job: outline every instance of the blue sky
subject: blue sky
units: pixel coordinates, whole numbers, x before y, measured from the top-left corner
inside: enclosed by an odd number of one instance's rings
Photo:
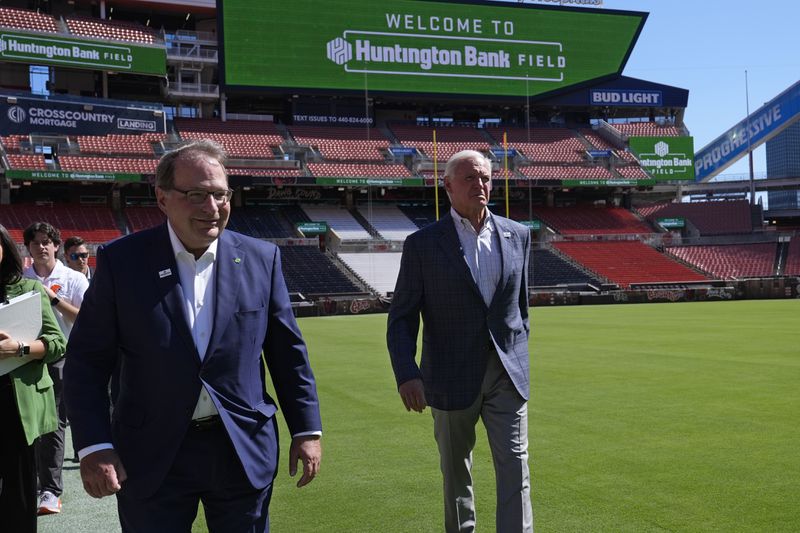
[[[623,73],[628,76],[689,89],[689,101],[684,120],[694,138],[696,151],[746,116],[745,70],[748,70],[749,104],[752,112],[800,79],[800,0],[604,0],[602,8],[649,12],[649,16],[642,33]],[[755,151],[754,165],[756,174],[767,171],[764,145]],[[724,174],[748,173],[747,157],[725,170]]]

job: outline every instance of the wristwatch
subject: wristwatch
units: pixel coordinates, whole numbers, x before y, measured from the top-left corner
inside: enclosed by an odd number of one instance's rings
[[[53,307],[57,306],[60,302],[61,301],[57,296],[53,296],[55,297],[51,298],[50,302]]]
[[[30,354],[30,347],[31,346],[26,343],[19,341],[18,342],[19,347],[18,345],[17,355],[18,357],[22,357]]]

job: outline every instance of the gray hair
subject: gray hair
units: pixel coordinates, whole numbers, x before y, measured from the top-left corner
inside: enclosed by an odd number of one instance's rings
[[[167,152],[161,157],[156,170],[156,186],[165,190],[171,190],[174,186],[174,177],[175,165],[178,159],[182,158],[189,159],[193,159],[205,156],[209,157],[220,163],[227,180],[227,172],[225,168],[225,164],[227,157],[225,150],[217,142],[207,139],[203,139],[190,142],[175,149]]]
[[[456,153],[447,161],[445,169],[444,176],[446,178],[452,177],[453,173],[458,165],[467,160],[474,160],[487,167],[490,173],[492,169],[491,161],[481,153],[475,150],[463,150]]]

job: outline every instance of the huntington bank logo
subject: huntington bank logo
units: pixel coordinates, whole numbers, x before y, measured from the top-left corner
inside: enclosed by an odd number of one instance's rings
[[[640,166],[646,170],[654,177],[661,177],[667,179],[688,179],[693,178],[693,164],[691,148],[684,143],[676,141],[671,147],[669,141],[650,139],[648,144],[648,138],[632,138],[630,142],[631,148],[637,154]]]
[[[475,78],[549,82],[564,83],[567,61],[563,43],[554,41],[533,41],[514,39],[512,29],[508,29],[509,34],[493,38],[479,38],[429,34],[422,35],[392,31],[385,32],[348,29],[338,36],[328,41],[325,46],[327,59],[344,69],[348,73],[367,73],[397,76],[434,76],[454,78]],[[401,20],[389,17],[389,29],[398,29]]]
[[[327,58],[338,65],[342,65],[352,60],[352,45],[343,38],[339,37],[332,40],[327,43]]]
[[[13,122],[19,124],[25,121],[26,117],[26,113],[24,109],[19,106],[14,105],[8,108],[7,114],[8,118]]]

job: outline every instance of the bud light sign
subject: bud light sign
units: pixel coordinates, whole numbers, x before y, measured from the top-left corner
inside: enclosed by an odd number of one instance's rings
[[[630,90],[605,89],[590,91],[590,95],[591,105],[608,106],[627,106],[650,107],[657,107],[662,106],[663,98],[661,91],[651,90]]]

